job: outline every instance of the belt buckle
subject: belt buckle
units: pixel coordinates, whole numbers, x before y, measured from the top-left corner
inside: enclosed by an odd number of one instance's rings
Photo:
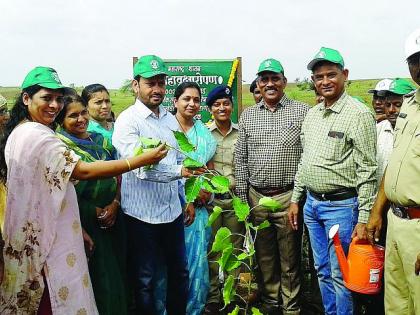
[[[406,216],[399,206],[394,206],[393,209],[394,216],[395,215],[400,218],[403,219],[407,218],[406,217]]]

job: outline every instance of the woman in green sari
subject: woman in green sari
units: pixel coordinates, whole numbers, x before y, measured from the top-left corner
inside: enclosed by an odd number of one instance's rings
[[[116,178],[109,178],[96,180],[81,181],[75,186],[78,199],[82,226],[94,241],[95,248],[89,259],[89,270],[98,311],[102,315],[127,314],[126,274],[125,261],[126,247],[124,223],[120,210],[120,199],[118,186]],[[108,141],[103,135],[94,132],[88,133],[87,128],[89,121],[88,111],[80,96],[75,93],[69,93],[64,98],[64,107],[56,119],[60,125],[57,135],[65,144],[80,156],[83,161],[90,162],[98,160],[114,160],[114,151],[111,145],[111,151]]]

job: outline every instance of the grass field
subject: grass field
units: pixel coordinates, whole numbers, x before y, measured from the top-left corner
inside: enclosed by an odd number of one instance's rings
[[[369,107],[371,103],[371,95],[367,91],[375,86],[375,84],[381,79],[372,79],[368,80],[352,80],[347,83],[347,91],[350,95],[361,97]],[[119,90],[110,90],[110,94],[113,108],[113,110],[117,115],[134,102],[134,95],[130,92],[123,92]],[[315,104],[314,93],[312,90],[301,90],[296,83],[288,83],[285,91],[288,97],[313,105]],[[10,108],[13,104],[16,97],[20,91],[20,89],[16,87],[0,87],[0,92],[8,101]],[[244,107],[254,104],[253,96],[249,92],[249,85],[243,85],[243,92],[242,99]],[[80,92],[82,89],[76,89]]]

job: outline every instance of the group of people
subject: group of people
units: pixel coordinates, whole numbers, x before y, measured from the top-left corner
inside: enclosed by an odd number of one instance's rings
[[[223,306],[220,285],[219,254],[210,250],[218,228],[225,227],[232,231],[231,241],[238,249],[243,246],[244,227],[232,211],[232,194],[213,194],[203,189],[194,203],[186,203],[184,178],[202,174],[209,168],[230,179],[230,190],[253,208],[251,219],[255,226],[268,219],[270,226],[258,232],[255,243],[260,312],[264,314],[302,314],[300,266],[302,230],[307,228],[325,314],[355,314],[355,296],[345,287],[335,252],[328,234],[332,225],[339,224],[339,236],[346,254],[353,236],[374,243],[386,242],[384,300],[386,314],[420,314],[420,200],[418,179],[420,148],[417,126],[420,118],[420,92],[408,81],[400,78],[381,80],[372,91],[374,112],[345,91],[348,73],[341,55],[336,49],[322,47],[308,64],[316,92],[322,99],[313,107],[287,97],[284,91],[287,81],[282,63],[272,58],[262,61],[251,89],[257,103],[241,113],[238,125],[232,122],[233,98],[231,89],[225,85],[216,86],[207,96],[206,104],[214,119],[208,126],[195,118],[200,109],[202,89],[194,82],[184,82],[177,87],[174,96],[175,113],[169,113],[162,104],[165,94],[166,65],[162,59],[153,55],[141,56],[134,66],[132,85],[136,100],[113,121],[109,91],[100,84],[89,85],[80,93],[63,86],[55,70],[47,67],[37,67],[28,73],[21,86],[22,90],[10,113],[0,97],[0,123],[7,120],[1,131],[0,152],[0,201],[5,209],[0,258],[0,314],[157,314],[180,315],[219,314]],[[406,39],[406,57],[412,79],[420,85],[420,28]],[[183,132],[195,149],[190,156],[203,164],[202,168],[190,169],[183,166],[184,155],[180,151],[173,131]],[[141,143],[141,137],[159,139],[161,144],[140,154],[134,154]],[[275,213],[258,204],[262,197],[272,197],[284,206]],[[211,227],[206,223],[214,205],[224,210]]]

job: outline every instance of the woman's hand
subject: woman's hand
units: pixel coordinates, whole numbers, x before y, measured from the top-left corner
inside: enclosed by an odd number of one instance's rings
[[[204,206],[207,205],[210,199],[212,194],[209,192],[203,189],[201,189],[199,193],[198,197],[195,202],[195,203],[200,206]]]
[[[85,250],[86,255],[88,258],[92,256],[93,252],[95,247],[94,242],[87,232],[82,228],[82,232],[84,244]]]
[[[194,222],[195,216],[195,209],[193,205],[194,204],[188,203],[184,211],[184,222],[185,226],[189,226]]]
[[[164,143],[149,151],[143,153],[137,157],[135,158],[139,159],[139,165],[132,165],[136,168],[148,165],[152,165],[156,164],[161,160],[167,156],[168,150],[165,144]]]
[[[101,228],[108,228],[113,226],[115,222],[118,213],[119,205],[115,200],[112,203],[103,208],[102,212],[101,213],[98,217],[99,225],[100,223]]]

